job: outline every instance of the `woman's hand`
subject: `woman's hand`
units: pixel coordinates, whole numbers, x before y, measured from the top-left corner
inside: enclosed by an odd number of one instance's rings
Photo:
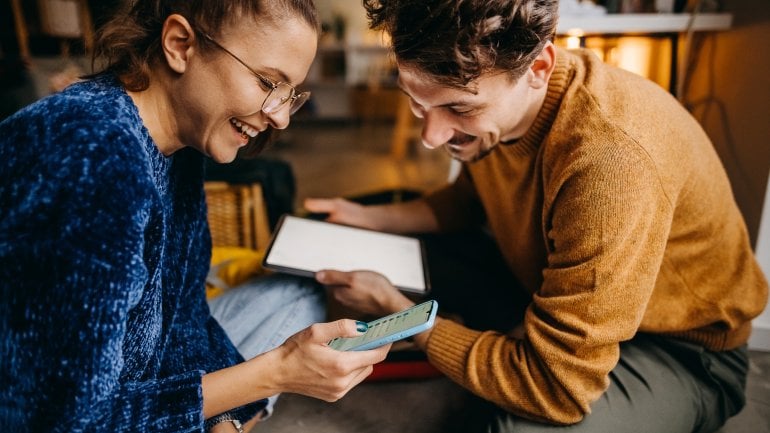
[[[377,229],[373,221],[365,213],[366,206],[341,198],[321,199],[307,198],[304,202],[305,209],[313,213],[328,214],[326,221],[370,229]]]
[[[381,274],[369,271],[358,271],[346,272],[331,270],[323,270],[316,273],[315,277],[317,281],[326,286],[330,296],[336,300],[344,306],[363,313],[381,316],[397,312],[416,305],[395,287]]]
[[[367,351],[338,351],[328,346],[329,341],[338,337],[354,337],[363,334],[357,330],[357,322],[347,319],[332,322],[315,324],[295,334],[280,346],[240,364],[205,374],[202,379],[204,417],[207,418],[231,409],[278,393],[289,392],[301,394],[331,402],[339,399],[371,373],[373,365],[384,360],[391,344]],[[359,326],[367,327],[365,323],[359,322]]]
[[[297,393],[331,402],[338,400],[371,373],[373,364],[382,362],[390,348],[390,344],[368,351],[338,351],[328,346],[328,342],[337,337],[354,337],[362,334],[356,329],[357,322],[346,319],[333,322],[315,324],[297,333],[273,351],[277,356],[276,370],[277,370],[276,391]]]

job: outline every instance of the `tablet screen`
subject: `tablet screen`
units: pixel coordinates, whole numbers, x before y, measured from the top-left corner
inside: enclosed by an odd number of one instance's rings
[[[405,291],[424,293],[428,291],[423,249],[421,241],[411,237],[384,233],[288,215],[284,215],[276,230],[264,260],[265,267],[279,271],[309,276],[322,269],[330,269],[343,271],[366,270],[377,272],[383,275],[395,286]]]

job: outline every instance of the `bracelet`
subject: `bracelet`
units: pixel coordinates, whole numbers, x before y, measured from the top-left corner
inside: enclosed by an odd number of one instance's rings
[[[242,424],[239,420],[235,419],[230,415],[225,415],[220,417],[219,417],[208,420],[204,425],[204,430],[208,431],[215,425],[219,424],[223,422],[230,422],[234,426],[238,433],[245,433]]]
[[[236,429],[238,433],[244,433],[244,430],[242,425],[240,421],[235,419],[231,420],[230,421]]]

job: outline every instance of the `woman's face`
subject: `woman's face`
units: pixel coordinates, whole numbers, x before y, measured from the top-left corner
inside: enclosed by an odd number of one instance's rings
[[[263,104],[270,91],[269,85],[255,76],[254,71],[272,83],[285,82],[302,91],[298,86],[303,82],[315,55],[317,43],[316,30],[299,17],[289,17],[276,23],[266,19],[241,19],[236,25],[224,26],[220,36],[211,35],[224,50],[208,43],[209,50],[203,54],[199,49],[192,51],[185,70],[174,83],[170,96],[176,124],[176,134],[180,144],[193,147],[220,163],[233,161],[239,148],[247,144],[249,139],[270,126],[276,129],[286,128],[289,123],[289,102],[270,115],[262,111]],[[198,41],[197,48],[207,41]],[[205,38],[200,34],[195,35],[199,38]]]

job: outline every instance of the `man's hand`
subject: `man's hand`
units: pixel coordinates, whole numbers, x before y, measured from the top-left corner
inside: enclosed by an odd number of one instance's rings
[[[403,310],[415,304],[385,278],[381,274],[369,271],[358,271],[346,272],[331,270],[323,270],[316,273],[316,280],[326,286],[331,296],[344,306],[360,312],[377,316],[382,316]]]
[[[329,214],[325,221],[376,230],[377,228],[371,220],[366,214],[366,207],[357,203],[342,198],[324,199],[307,198],[304,202],[305,209],[314,213]]]
[[[364,271],[345,272],[329,270],[324,270],[316,273],[316,279],[327,286],[331,296],[345,306],[354,310],[380,317],[404,310],[416,304],[396,288],[382,275],[374,272]],[[414,336],[414,341],[420,349],[426,350],[427,342],[431,334],[432,328]],[[434,326],[443,319],[436,317]]]
[[[438,220],[431,209],[423,199],[417,199],[404,202],[386,204],[370,205],[365,206],[342,198],[324,199],[307,198],[304,202],[305,209],[313,213],[328,214],[327,221],[384,232],[402,234],[425,233],[431,233],[439,230]]]

